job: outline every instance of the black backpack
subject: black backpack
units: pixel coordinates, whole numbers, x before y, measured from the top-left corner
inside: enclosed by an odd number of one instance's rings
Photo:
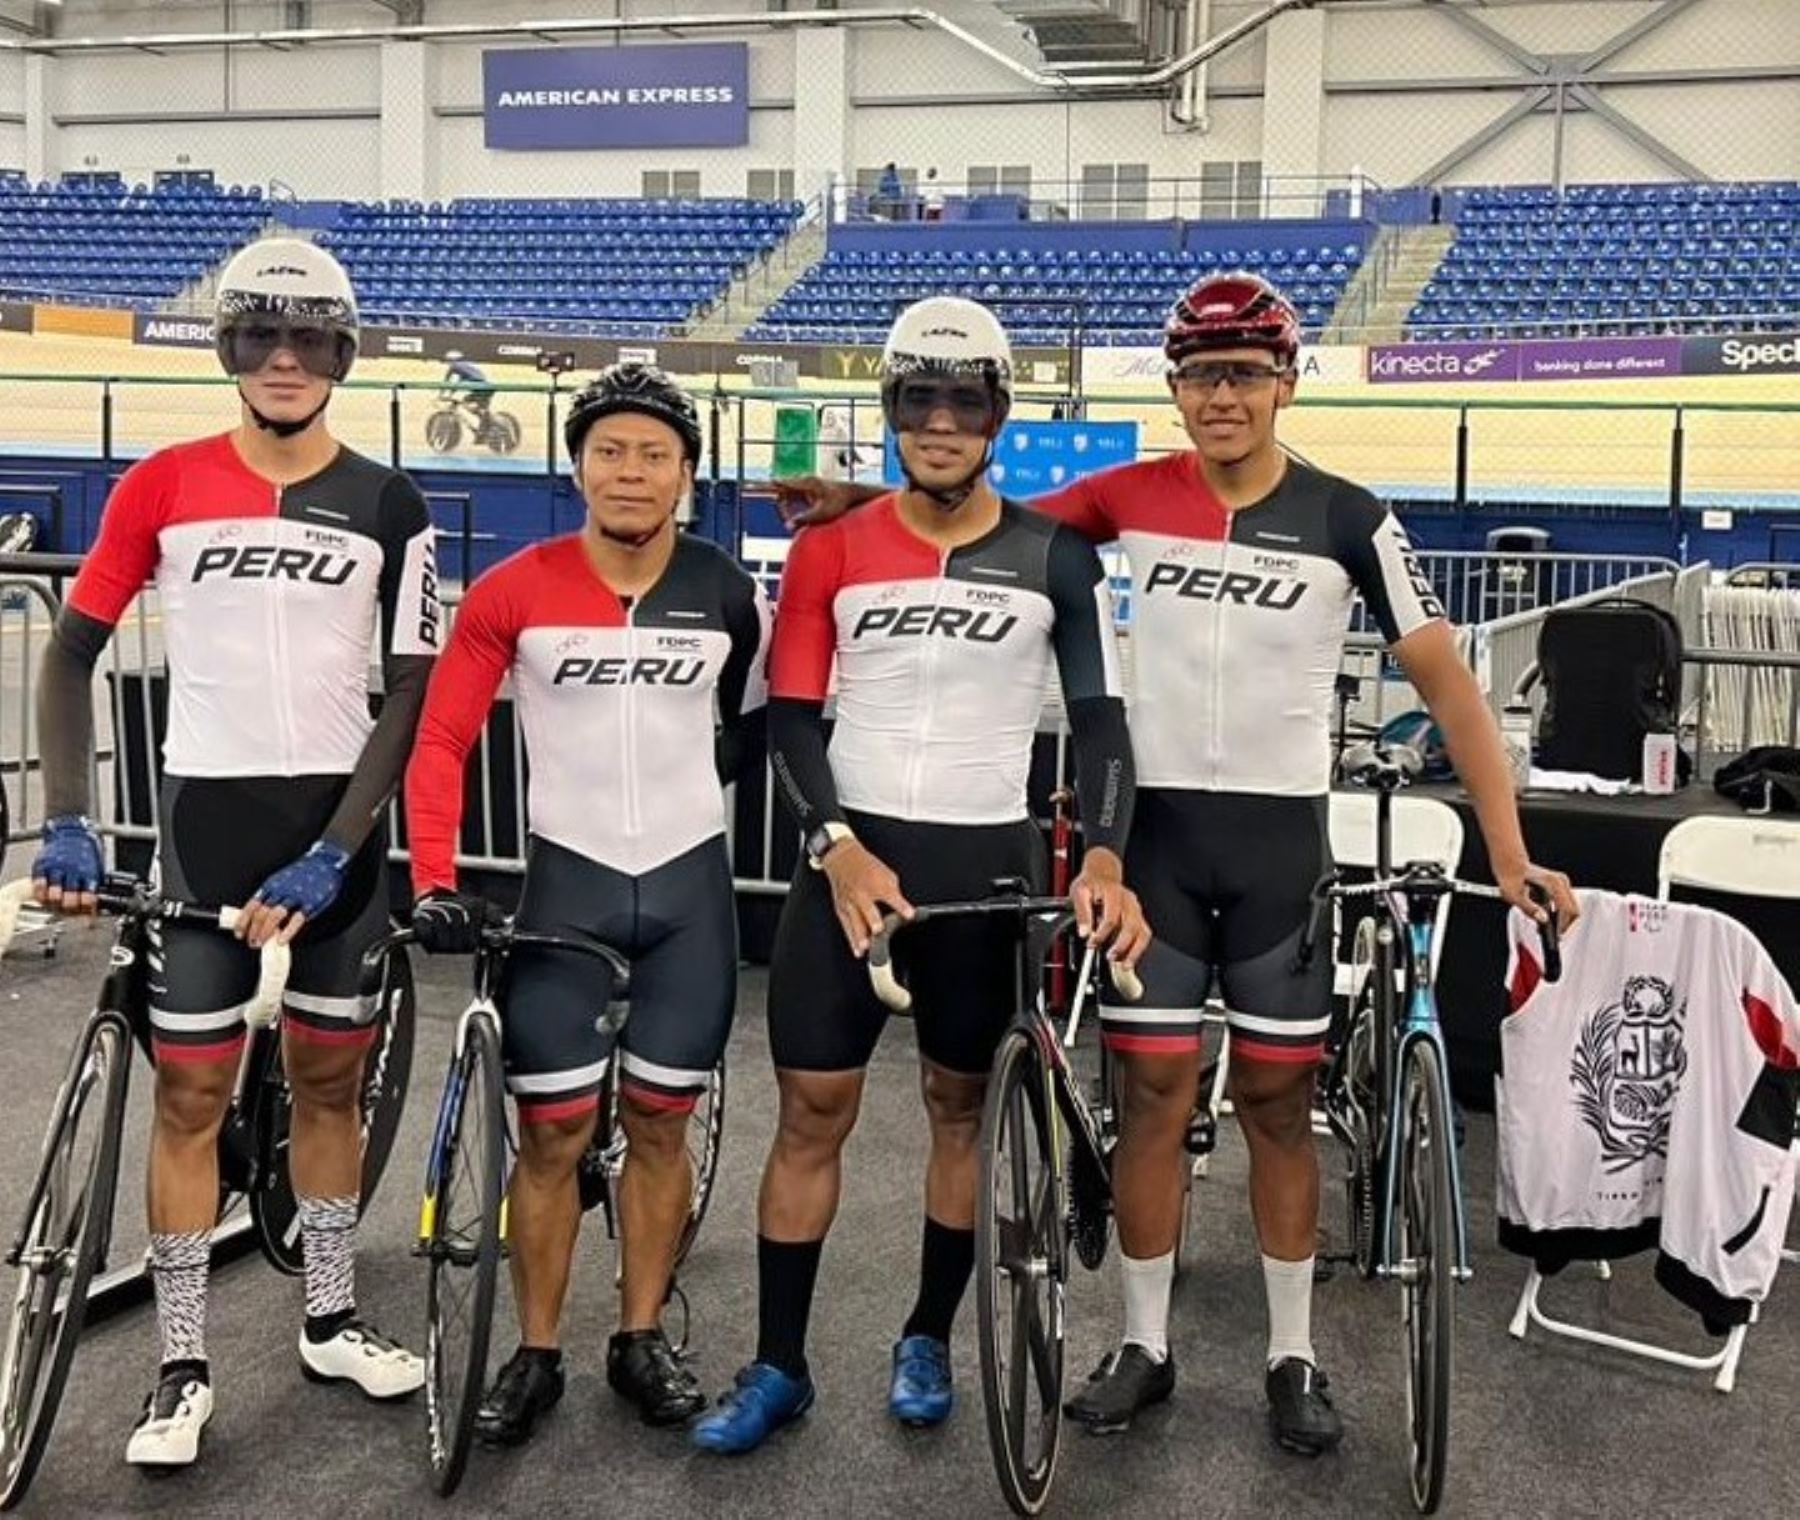
[[[1777,745],[1755,746],[1719,770],[1714,779],[1715,791],[1751,811],[1778,813],[1800,812],[1800,748]]]
[[[1619,597],[1579,607],[1552,610],[1545,615],[1538,642],[1538,659],[1544,694],[1536,763],[1545,769],[1587,772],[1613,780],[1642,780],[1644,738],[1652,732],[1676,734],[1679,715],[1683,645],[1679,625],[1671,614],[1643,600]],[[1679,779],[1685,781],[1690,768],[1685,755],[1677,757]]]

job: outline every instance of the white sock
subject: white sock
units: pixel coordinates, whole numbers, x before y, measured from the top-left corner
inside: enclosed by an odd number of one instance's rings
[[[1174,1271],[1174,1251],[1153,1258],[1135,1259],[1121,1253],[1125,1310],[1124,1344],[1140,1346],[1158,1364],[1168,1358],[1167,1324]]]
[[[1284,1261],[1263,1254],[1262,1259],[1269,1318],[1268,1366],[1272,1367],[1283,1359],[1296,1358],[1317,1365],[1310,1335],[1310,1316],[1315,1259],[1311,1256],[1301,1261]]]

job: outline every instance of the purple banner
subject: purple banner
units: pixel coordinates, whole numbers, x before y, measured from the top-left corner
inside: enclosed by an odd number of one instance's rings
[[[1375,346],[1369,352],[1368,377],[1372,383],[1448,383],[1514,381],[1520,378],[1520,344],[1509,342],[1479,343],[1419,343]]]
[[[490,50],[483,53],[483,88],[486,147],[505,150],[742,146],[748,142],[748,46],[743,43],[677,46],[572,47]]]
[[[1584,380],[1674,376],[1682,373],[1682,339],[1670,337],[1646,337],[1642,338],[1586,339],[1535,342],[1520,345],[1520,380]]]
[[[1683,373],[1683,344],[1680,338],[1646,337],[1638,338],[1600,338],[1488,343],[1417,343],[1371,348],[1367,376],[1374,383],[1446,383],[1620,379],[1675,376]]]

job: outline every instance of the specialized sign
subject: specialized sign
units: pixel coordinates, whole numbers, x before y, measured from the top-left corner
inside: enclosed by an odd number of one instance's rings
[[[568,47],[488,50],[483,53],[484,144],[492,150],[541,150],[743,146],[749,142],[747,43],[675,46]]]
[[[1751,375],[1800,373],[1800,334],[1766,335],[1701,336],[1682,340],[1683,373],[1693,375]]]

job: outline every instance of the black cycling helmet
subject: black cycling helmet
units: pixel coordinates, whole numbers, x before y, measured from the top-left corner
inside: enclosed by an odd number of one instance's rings
[[[601,418],[618,413],[635,413],[661,420],[679,435],[687,459],[697,470],[702,454],[702,432],[698,410],[691,398],[659,366],[627,361],[607,367],[572,398],[564,425],[564,437],[571,459],[578,462],[587,432]]]

